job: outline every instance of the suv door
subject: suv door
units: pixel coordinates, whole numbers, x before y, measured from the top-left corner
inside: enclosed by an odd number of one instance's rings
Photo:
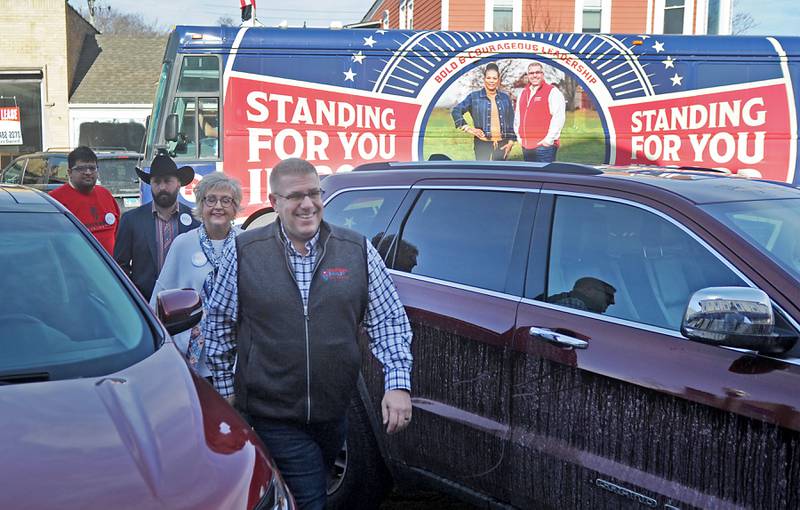
[[[377,249],[384,253],[414,332],[413,351],[412,395],[414,418],[406,432],[387,438],[388,455],[402,463],[496,497],[509,498],[507,453],[509,434],[509,416],[512,377],[510,364],[514,321],[521,295],[525,260],[538,195],[516,183],[508,185],[464,182],[431,181],[416,184],[413,205],[406,216],[396,218]],[[374,399],[382,390],[382,375],[376,370],[367,375]]]
[[[713,507],[738,505],[765,508],[798,506],[798,433],[768,422],[799,425],[797,388],[800,383],[799,367],[750,353],[688,341],[679,332],[683,311],[693,291],[710,286],[752,286],[749,280],[694,233],[667,214],[634,201],[588,194],[542,191],[524,298],[519,311],[514,341],[511,462],[512,504],[526,509],[538,505],[587,508],[644,505],[653,507],[684,506]],[[584,349],[567,346],[575,340],[586,342]]]

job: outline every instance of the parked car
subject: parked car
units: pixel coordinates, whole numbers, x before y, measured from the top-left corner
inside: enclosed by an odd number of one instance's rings
[[[0,185],[0,344],[0,508],[29,509],[197,509],[224,508],[269,510],[294,508],[293,500],[261,441],[243,419],[214,390],[210,384],[192,372],[168,335],[196,325],[202,309],[195,291],[173,291],[158,304],[165,326],[158,321],[136,289],[98,242],[69,212],[42,192],[17,186]]]
[[[51,191],[68,181],[68,150],[55,150],[29,154],[16,158],[0,172],[0,183],[9,184],[20,184],[47,192]],[[138,179],[135,168],[143,156],[136,151],[95,149],[98,160],[98,183],[107,188],[115,198],[122,212],[138,207],[140,204]]]
[[[329,491],[333,508],[375,508],[392,483],[436,486],[484,508],[647,508],[800,508],[800,324],[800,191],[792,185],[718,175],[710,172],[632,168],[600,168],[562,163],[540,164],[435,161],[368,165],[365,169],[329,176],[323,182],[326,221],[359,231],[376,246],[389,267],[413,327],[413,420],[405,432],[387,437],[380,422],[383,373],[363,339],[363,380],[351,409],[349,436]]]

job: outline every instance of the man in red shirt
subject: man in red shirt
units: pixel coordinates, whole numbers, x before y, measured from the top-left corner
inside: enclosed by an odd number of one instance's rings
[[[81,146],[68,153],[68,172],[69,182],[52,191],[50,195],[61,203],[77,217],[97,239],[109,253],[113,254],[115,241],[120,215],[120,209],[112,195],[107,189],[97,184],[97,158],[95,154],[89,147]]]

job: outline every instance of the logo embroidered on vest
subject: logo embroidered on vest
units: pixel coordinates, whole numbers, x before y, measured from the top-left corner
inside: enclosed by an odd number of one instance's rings
[[[329,268],[322,271],[321,276],[323,281],[344,281],[349,279],[350,277],[348,268]]]

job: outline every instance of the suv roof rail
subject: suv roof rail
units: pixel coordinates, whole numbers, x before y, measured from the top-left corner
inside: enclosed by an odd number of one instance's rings
[[[388,170],[392,168],[390,162],[375,162],[371,163],[365,163],[358,166],[353,169],[353,171],[362,171],[384,170]]]
[[[131,152],[135,152],[125,147],[117,146],[99,146],[95,147],[90,147],[95,151],[114,151]]]
[[[540,171],[555,173],[566,174],[589,175],[594,175],[603,174],[602,170],[590,165],[576,163],[560,162],[552,162],[538,169]]]
[[[499,162],[487,162],[470,160],[466,161],[455,161],[445,156],[441,159],[438,157],[423,161],[397,162],[375,162],[361,164],[352,170],[357,171],[395,170],[408,168],[417,169],[457,169],[488,170],[513,170],[581,175],[598,175],[604,172],[594,166],[576,163],[560,162],[555,162],[539,166],[532,166],[523,161]],[[441,168],[436,163],[442,164]]]

